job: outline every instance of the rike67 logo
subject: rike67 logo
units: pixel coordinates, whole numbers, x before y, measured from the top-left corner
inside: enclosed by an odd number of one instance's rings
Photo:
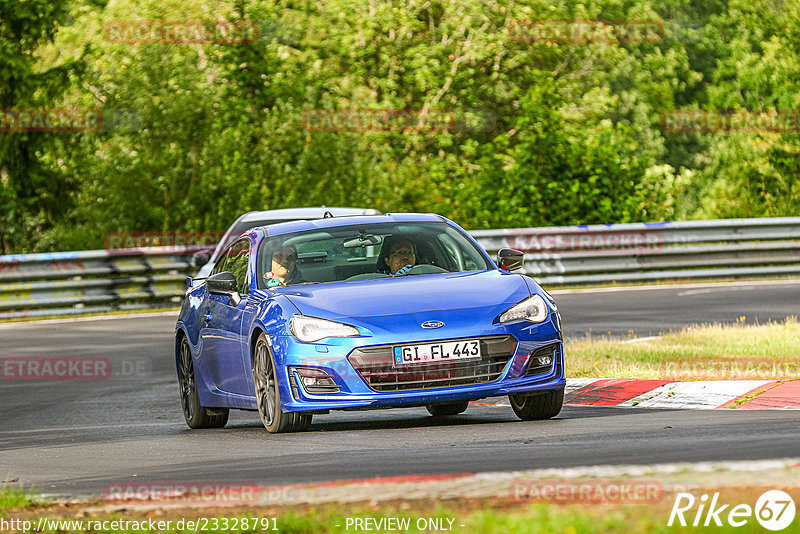
[[[709,501],[709,494],[702,494],[698,500],[691,493],[678,493],[668,520],[667,526],[678,525],[682,526],[703,527],[728,525],[734,527],[742,527],[754,518],[763,528],[773,531],[780,531],[791,525],[796,513],[795,504],[791,496],[780,490],[769,490],[762,494],[757,500],[754,508],[747,504],[739,504],[735,505],[719,503],[719,493],[715,492]]]

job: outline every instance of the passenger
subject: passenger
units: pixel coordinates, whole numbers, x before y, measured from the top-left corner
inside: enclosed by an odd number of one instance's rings
[[[302,282],[297,266],[297,252],[294,245],[284,245],[274,251],[272,257],[272,271],[265,274],[265,278],[267,278],[267,287],[274,287],[280,285],[288,285]]]
[[[379,270],[394,275],[403,274],[416,265],[417,259],[416,247],[410,239],[400,236],[391,236],[385,239],[379,262]]]

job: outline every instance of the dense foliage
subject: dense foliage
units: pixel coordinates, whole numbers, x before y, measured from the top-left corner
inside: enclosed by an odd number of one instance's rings
[[[429,0],[109,0],[0,0],[0,101],[2,109],[99,109],[105,121],[99,131],[39,132],[0,127],[0,253],[101,248],[106,232],[221,230],[243,211],[314,205],[374,207],[383,211],[435,211],[472,229],[703,218],[796,215],[800,200],[800,146],[795,132],[666,132],[661,125],[662,113],[677,109],[770,111],[800,109],[800,0],[605,0],[573,1]],[[242,21],[258,29],[257,38],[238,43],[126,42],[108,29],[142,21]],[[520,21],[655,21],[664,29],[657,39],[532,40],[520,38]],[[343,115],[348,110],[408,110],[413,121],[380,131],[332,131],[309,124],[309,112]],[[436,111],[456,118],[445,128],[433,127],[420,118]]]

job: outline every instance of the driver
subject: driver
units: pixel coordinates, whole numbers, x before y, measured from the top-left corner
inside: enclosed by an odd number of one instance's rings
[[[297,266],[297,253],[296,248],[292,245],[284,245],[274,251],[272,257],[272,271],[265,274],[265,278],[267,278],[267,287],[273,287],[279,285],[287,285],[302,282]]]
[[[398,238],[390,242],[386,250],[386,254],[383,259],[392,275],[403,274],[415,266],[417,257],[416,248],[413,242],[406,238]]]

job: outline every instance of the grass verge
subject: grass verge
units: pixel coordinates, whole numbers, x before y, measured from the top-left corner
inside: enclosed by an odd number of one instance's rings
[[[743,316],[737,323],[728,325],[708,325],[689,327],[680,332],[666,334],[654,339],[637,340],[595,339],[590,338],[567,340],[565,347],[567,374],[573,378],[585,377],[644,378],[678,380],[714,380],[737,379],[790,380],[800,379],[800,322],[794,317],[781,322],[758,325],[745,325]]]
[[[308,533],[341,533],[359,531],[388,532],[441,532],[493,534],[521,533],[539,534],[552,533],[575,534],[657,534],[681,531],[680,527],[667,525],[672,502],[671,497],[658,504],[570,504],[515,502],[504,499],[464,499],[439,502],[432,499],[392,502],[379,505],[357,504],[302,505],[288,508],[254,508],[250,510],[229,510],[211,509],[197,510],[163,509],[146,513],[131,510],[106,514],[84,511],[80,506],[63,504],[16,506],[0,511],[0,525],[5,524],[4,532],[74,533],[92,532],[115,533],[127,532],[150,533],[218,532],[223,533],[261,532]],[[754,520],[743,527],[716,527],[713,531],[745,533],[764,531]]]
[[[0,491],[0,514],[4,511],[25,507],[30,505],[33,501],[23,490],[14,488],[2,488]]]

